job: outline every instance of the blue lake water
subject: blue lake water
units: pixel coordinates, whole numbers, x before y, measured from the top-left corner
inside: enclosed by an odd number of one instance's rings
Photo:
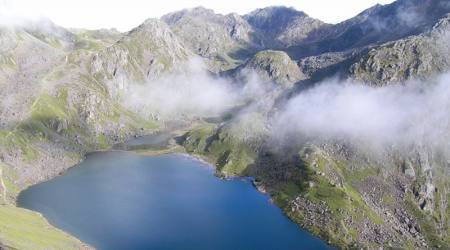
[[[85,161],[62,175],[47,182],[36,185],[22,192],[17,200],[19,206],[40,212],[54,225],[68,232],[98,249],[242,249],[330,249],[324,242],[304,231],[284,216],[279,208],[271,204],[268,197],[256,191],[248,180],[243,179],[223,180],[214,176],[211,167],[197,160],[182,154],[172,154],[157,156],[141,156],[133,153],[116,151],[90,154]]]

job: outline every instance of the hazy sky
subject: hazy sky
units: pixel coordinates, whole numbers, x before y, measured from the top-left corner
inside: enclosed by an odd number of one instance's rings
[[[37,18],[35,17],[44,16],[49,18],[58,24],[67,27],[90,28],[110,28],[115,27],[122,31],[128,30],[138,25],[147,18],[154,17],[158,17],[169,12],[191,7],[202,6],[213,9],[217,12],[225,14],[232,12],[236,12],[240,14],[244,14],[258,8],[276,5],[280,5],[292,7],[305,12],[311,16],[327,22],[334,23],[347,19],[357,14],[365,9],[378,3],[383,4],[393,2],[393,0],[157,0],[45,0],[0,0],[0,15],[30,17]]]

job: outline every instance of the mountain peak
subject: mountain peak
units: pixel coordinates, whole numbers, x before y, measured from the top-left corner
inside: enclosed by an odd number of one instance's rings
[[[183,9],[183,10],[177,12],[169,13],[169,15],[171,14],[178,13],[183,15],[198,16],[208,16],[217,15],[214,10],[206,8],[202,6],[198,6],[196,7]]]
[[[192,8],[188,8],[178,11],[172,12],[161,17],[162,18],[160,19],[169,24],[172,24],[177,22],[183,18],[201,17],[211,19],[209,18],[213,18],[218,15],[220,15],[214,12],[214,10],[205,8],[206,7],[199,6],[197,7]]]
[[[319,20],[309,17],[306,13],[297,10],[291,7],[274,6],[256,10],[244,16],[244,19],[253,27],[266,35],[264,36],[275,38],[275,42],[278,43],[277,46],[283,46],[296,44],[309,38],[312,33],[321,27],[326,24]]]
[[[301,11],[299,11],[292,7],[278,6],[268,6],[270,7],[260,8],[255,10],[246,15],[247,16],[251,16],[262,15],[267,17],[269,16],[273,16],[283,14],[288,15],[303,16],[307,16],[307,14]]]
[[[202,6],[198,6],[196,7],[185,9],[185,11],[192,13],[213,13],[213,14],[215,13],[214,10],[206,8]]]
[[[140,25],[129,32],[130,33],[134,33],[138,31],[143,31],[145,30],[149,32],[155,32],[159,30],[169,30],[169,28],[166,23],[158,19],[152,18],[148,18],[150,19],[147,19]]]

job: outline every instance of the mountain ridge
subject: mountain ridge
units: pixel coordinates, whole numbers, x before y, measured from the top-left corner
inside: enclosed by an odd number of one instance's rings
[[[149,19],[128,32],[69,30],[48,22],[22,27],[1,27],[0,32],[0,80],[0,116],[0,156],[2,172],[1,179],[5,186],[7,205],[0,207],[4,214],[20,213],[13,205],[18,192],[30,185],[52,178],[83,159],[87,152],[106,149],[135,136],[145,135],[169,127],[170,122],[193,124],[178,141],[187,152],[208,157],[220,176],[255,176],[255,186],[269,194],[286,215],[303,227],[342,249],[384,247],[419,248],[445,248],[449,246],[450,211],[447,154],[423,145],[405,149],[394,145],[379,152],[369,151],[368,147],[343,139],[302,138],[297,134],[279,142],[269,134],[286,104],[298,95],[320,85],[323,79],[336,78],[379,89],[387,85],[394,87],[411,80],[426,79],[431,87],[436,76],[450,70],[450,51],[446,43],[450,28],[449,21],[450,5],[441,0],[400,0],[388,5],[377,5],[342,23],[331,25],[309,17],[303,12],[283,7],[264,8],[243,16],[235,14],[221,15],[202,7],[170,13],[160,19]],[[163,120],[156,114],[144,116],[123,103],[119,95],[124,91],[135,87],[142,92],[145,84],[163,85],[180,79],[172,76],[184,71],[183,66],[194,58],[204,62],[209,82],[217,80],[241,83],[243,93],[254,85],[244,77],[250,71],[267,90],[241,102],[230,111],[215,118],[180,115],[175,121]],[[24,241],[46,249],[50,246],[25,238],[0,240],[4,244],[21,247]],[[68,242],[75,248],[85,248],[81,243],[71,238]],[[0,233],[8,226],[0,218]],[[401,14],[406,10],[417,18]],[[290,124],[282,124],[282,130]]]

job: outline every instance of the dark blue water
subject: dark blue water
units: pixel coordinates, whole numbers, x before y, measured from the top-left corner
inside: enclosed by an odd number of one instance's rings
[[[301,229],[285,217],[278,208],[270,203],[268,197],[257,192],[246,179],[222,180],[215,177],[210,167],[187,156],[176,154],[148,157],[125,152],[106,152],[92,154],[82,163],[65,174],[47,182],[33,186],[20,194],[18,201],[19,206],[40,212],[54,225],[76,236],[83,241],[99,249],[263,249],[328,249],[324,243]]]

